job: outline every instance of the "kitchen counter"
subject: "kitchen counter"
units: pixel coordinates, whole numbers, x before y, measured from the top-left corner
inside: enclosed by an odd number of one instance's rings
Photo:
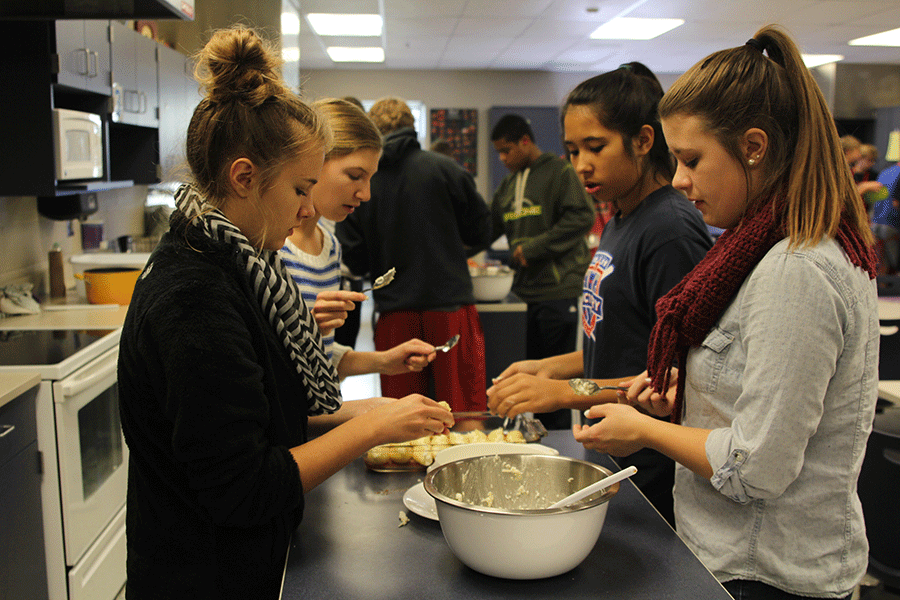
[[[39,384],[41,380],[40,374],[36,373],[18,373],[14,372],[4,373],[0,372],[0,407],[15,399],[26,391]]]
[[[507,312],[526,312],[527,308],[527,303],[518,298],[515,294],[511,293],[504,299],[496,302],[482,302],[476,301],[476,310],[480,313]]]
[[[43,310],[38,314],[12,316],[0,319],[0,330],[72,330],[82,329],[113,330],[122,326],[128,309],[128,305],[72,305],[54,304],[53,306],[66,306],[66,310]]]
[[[900,296],[879,296],[878,303],[879,319],[882,321],[893,321],[900,320]]]
[[[580,566],[558,577],[528,581],[505,580],[480,574],[463,565],[446,545],[439,523],[409,512],[402,503],[403,492],[423,478],[424,473],[372,473],[359,458],[307,495],[304,519],[295,533],[286,567],[282,598],[286,600],[349,598],[405,600],[438,599],[508,599],[609,598],[689,600],[731,600],[730,596],[629,480],[622,483],[619,492],[611,501],[604,526],[594,550]],[[543,443],[558,449],[563,455],[593,460],[613,470],[619,470],[608,456],[585,450],[568,431],[551,431]],[[399,528],[398,512],[407,512],[411,522]]]
[[[881,380],[878,384],[878,397],[900,407],[900,380]]]

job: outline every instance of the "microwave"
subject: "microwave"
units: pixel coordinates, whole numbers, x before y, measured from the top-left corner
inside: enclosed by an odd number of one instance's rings
[[[72,110],[55,108],[53,112],[53,123],[56,176],[57,180],[89,179],[104,177],[103,161],[103,127],[100,115]]]

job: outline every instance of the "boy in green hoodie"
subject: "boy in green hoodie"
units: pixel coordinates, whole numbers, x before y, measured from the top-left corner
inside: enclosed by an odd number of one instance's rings
[[[591,258],[586,238],[594,222],[595,214],[593,204],[569,162],[549,153],[542,152],[535,142],[533,132],[527,120],[518,115],[508,114],[501,118],[492,130],[491,139],[500,159],[511,172],[501,183],[494,195],[491,207],[494,239],[506,234],[509,244],[511,265],[516,271],[512,291],[527,304],[526,359],[539,359],[574,351],[578,326],[577,304],[582,291],[583,279]],[[570,424],[568,410],[539,416],[547,428],[568,428]]]

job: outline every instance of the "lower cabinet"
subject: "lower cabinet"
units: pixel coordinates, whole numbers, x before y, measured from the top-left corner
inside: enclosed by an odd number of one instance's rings
[[[48,598],[48,594],[41,501],[41,471],[34,424],[36,387],[0,408],[0,435],[7,432],[0,440],[0,524],[0,596],[5,600],[36,600]],[[22,449],[6,447],[5,449],[16,453],[3,452],[3,446],[12,442],[22,442],[24,436],[26,444]]]

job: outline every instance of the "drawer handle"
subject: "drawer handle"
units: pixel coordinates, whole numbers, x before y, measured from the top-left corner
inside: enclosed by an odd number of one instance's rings
[[[15,425],[3,425],[1,426],[0,427],[0,438],[2,438],[8,435],[15,429]]]

